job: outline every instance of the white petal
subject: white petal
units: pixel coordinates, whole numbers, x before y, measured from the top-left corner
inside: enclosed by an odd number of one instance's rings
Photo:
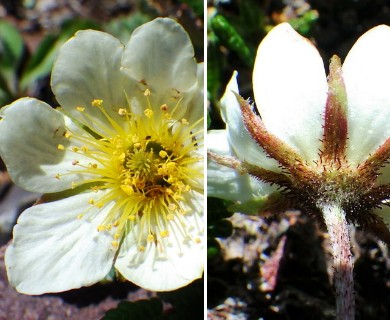
[[[204,118],[204,104],[205,106],[204,97],[204,63],[199,63],[197,70],[197,85],[189,94],[190,100],[187,104],[187,113],[183,116],[187,118],[187,119],[191,125],[200,119]],[[194,126],[194,131],[204,129],[204,122],[200,122],[195,128]]]
[[[53,68],[51,81],[52,89],[56,96],[57,100],[63,108],[66,113],[99,132],[104,132],[104,126],[108,121],[98,109],[91,106],[91,102],[96,99],[103,101],[106,110],[110,116],[117,120],[120,118],[118,114],[118,108],[127,106],[126,97],[124,93],[124,88],[128,86],[129,81],[120,70],[121,66],[120,62],[124,47],[119,40],[106,33],[90,30],[85,31],[80,31],[72,38],[62,46],[59,52]],[[84,107],[86,110],[82,113],[77,110],[76,107]],[[85,117],[85,115],[90,115],[92,119]]]
[[[389,88],[390,78],[390,27],[382,25],[372,29],[359,38],[348,54],[343,65],[343,72],[348,98],[348,132],[347,157],[353,164],[357,164],[362,161],[390,136],[390,92]]]
[[[255,196],[266,195],[271,193],[276,190],[268,184],[261,182],[247,174],[241,175],[235,170],[219,165],[208,159],[207,178],[207,195],[228,200],[244,202],[254,198]],[[219,155],[234,156],[234,153],[227,140],[227,135],[225,130],[212,130],[208,132],[207,141],[209,150]]]
[[[5,259],[9,281],[19,292],[29,294],[39,294],[64,291],[94,284],[104,278],[112,268],[115,252],[111,247],[113,236],[106,232],[98,232],[97,228],[106,214],[109,208],[98,209],[93,207],[90,211],[86,210],[92,206],[87,203],[90,198],[97,200],[101,193],[81,194],[54,202],[33,206],[22,213],[14,229],[13,242],[7,249]],[[80,219],[77,217],[84,212],[85,217]]]
[[[143,288],[154,291],[168,291],[177,289],[186,285],[196,279],[201,277],[203,272],[204,264],[203,224],[201,216],[203,213],[203,196],[199,195],[197,200],[193,202],[188,209],[191,210],[183,218],[188,233],[186,237],[182,232],[181,222],[176,219],[170,223],[168,229],[170,236],[166,238],[159,238],[156,243],[148,243],[145,247],[145,251],[141,252],[136,242],[131,233],[127,238],[116,261],[115,266],[124,277]],[[140,229],[136,226],[136,232]]]
[[[238,158],[272,171],[279,172],[280,170],[276,161],[268,157],[264,151],[251,137],[246,129],[242,120],[242,116],[237,98],[234,93],[239,94],[237,82],[237,72],[234,72],[233,76],[228,84],[224,95],[221,100],[221,111],[222,117],[227,124],[228,140]]]
[[[3,119],[0,122],[0,152],[3,159],[7,166],[8,172],[15,183],[19,186],[29,191],[41,193],[48,193],[60,191],[70,188],[72,182],[80,181],[83,177],[72,174],[66,175],[59,179],[55,178],[57,174],[67,172],[71,166],[72,161],[79,156],[69,152],[59,150],[57,145],[61,144],[65,146],[69,145],[70,141],[63,136],[67,127],[73,126],[69,118],[64,117],[62,113],[52,108],[45,103],[35,99],[29,98],[22,98],[10,105],[1,109],[0,115]]]
[[[289,24],[284,23],[277,26],[267,35],[258,48],[253,75],[253,82],[256,105],[268,130],[292,146],[308,161],[317,160],[322,136],[323,118],[327,96],[327,82],[323,62],[316,48],[306,39],[293,30]]]
[[[132,35],[123,55],[122,64],[129,76],[140,82],[144,82],[150,87],[152,92],[163,93],[174,89],[180,92],[188,91],[191,87],[195,85],[197,80],[197,67],[194,57],[194,50],[189,37],[185,30],[176,22],[167,18],[158,18],[143,25],[135,30]]]

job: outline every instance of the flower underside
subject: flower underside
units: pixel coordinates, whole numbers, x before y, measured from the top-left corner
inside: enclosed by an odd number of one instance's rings
[[[112,243],[113,249],[117,249],[126,235],[133,231],[140,252],[144,250],[147,242],[157,243],[161,239],[169,236],[169,223],[179,226],[181,234],[188,235],[185,218],[188,208],[183,205],[186,196],[195,191],[200,192],[197,181],[203,177],[199,167],[200,157],[197,152],[202,143],[202,133],[193,131],[202,119],[192,125],[185,119],[173,120],[175,112],[179,106],[180,100],[171,111],[165,103],[158,109],[152,107],[149,100],[150,90],[145,90],[145,97],[148,107],[144,110],[144,114],[132,114],[127,107],[118,108],[119,121],[108,114],[102,100],[92,100],[92,107],[97,108],[108,124],[100,134],[85,126],[81,126],[81,132],[72,132],[69,128],[64,134],[70,145],[58,145],[58,150],[67,150],[80,155],[82,160],[74,160],[72,164],[74,169],[66,173],[60,173],[55,177],[59,179],[66,174],[84,175],[85,179],[72,183],[72,188],[86,188],[95,192],[102,190],[106,193],[98,200],[89,199],[89,208],[111,206],[104,220],[98,227],[98,231],[111,231],[115,229]],[[90,219],[89,209],[79,213],[78,219]],[[83,107],[75,107],[84,117],[90,117]]]
[[[269,209],[279,211],[289,208],[301,209],[318,217],[322,216],[319,207],[327,203],[337,203],[345,210],[348,221],[373,229],[388,241],[390,235],[381,218],[371,212],[372,209],[387,205],[390,193],[390,184],[378,185],[377,179],[380,174],[379,170],[387,163],[390,156],[390,137],[362,163],[354,165],[349,162],[346,153],[348,126],[346,113],[347,109],[347,98],[341,72],[341,64],[339,58],[334,56],[331,62],[328,80],[328,96],[325,109],[323,130],[322,147],[318,152],[319,158],[310,162],[306,161],[290,146],[267,130],[260,117],[253,112],[250,103],[236,94],[241,110],[243,121],[250,135],[269,157],[275,159],[282,169],[280,173],[264,169],[256,165],[230,157],[209,154],[210,158],[220,164],[234,169],[243,174],[247,173],[259,180],[279,186],[282,192],[283,196],[271,203]]]

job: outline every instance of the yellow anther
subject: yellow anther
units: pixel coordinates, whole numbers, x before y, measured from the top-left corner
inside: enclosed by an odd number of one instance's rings
[[[125,116],[127,114],[127,110],[123,108],[121,108],[118,110],[118,114],[121,116]]]
[[[88,151],[88,147],[86,146],[82,146],[81,149],[82,152],[87,152]]]
[[[96,99],[94,100],[93,100],[91,104],[93,105],[91,106],[97,107],[101,107],[103,103],[103,100]]]
[[[88,202],[89,204],[94,205],[95,203],[94,199],[89,199]]]
[[[155,237],[151,234],[150,233],[147,237],[147,241],[150,242],[154,242],[155,241]]]
[[[72,135],[73,134],[69,131],[66,131],[64,135],[65,138],[70,138]]]
[[[84,214],[79,214],[77,217],[77,219],[81,220],[84,216]]]
[[[73,189],[77,187],[79,185],[75,182],[72,182],[71,185],[71,189]]]
[[[112,241],[111,243],[112,247],[116,248],[115,249],[119,247],[119,242],[117,241]]]
[[[134,188],[133,190],[132,186],[126,185],[121,185],[121,189],[123,190],[126,195],[130,195],[134,194]]]
[[[79,150],[79,148],[75,146],[70,149],[74,152],[78,152]]]
[[[55,177],[56,179],[60,180],[61,179],[61,175],[60,174],[56,174]]]
[[[105,226],[103,225],[99,225],[97,228],[97,230],[98,232],[105,231]]]
[[[182,120],[181,118],[181,123],[184,125],[188,125],[189,123],[187,119],[183,118]]]
[[[65,149],[64,145],[60,144],[58,144],[57,148],[60,150],[65,150]]]
[[[167,152],[165,150],[161,150],[159,153],[159,155],[162,159],[163,158],[167,157]]]
[[[119,233],[115,233],[114,235],[114,239],[117,240],[120,238],[120,234]]]
[[[134,148],[138,149],[141,148],[141,143],[137,142],[138,143],[134,143],[133,147],[134,145]]]
[[[138,247],[138,249],[140,252],[144,252],[145,251],[145,247],[141,245]]]
[[[147,116],[149,118],[151,118],[153,115],[153,111],[150,109],[145,109],[144,113],[146,117]]]
[[[119,221],[117,220],[115,220],[113,224],[113,227],[117,227],[119,225]]]
[[[95,169],[99,166],[95,163],[89,163],[89,167],[93,169]]]
[[[144,92],[144,96],[150,96],[151,94],[150,90],[148,89],[147,88]]]
[[[167,215],[167,220],[173,220],[174,218],[174,214],[170,213]]]
[[[164,119],[170,120],[171,118],[171,114],[169,113],[164,113],[163,118],[164,116]]]
[[[78,106],[77,108],[76,106],[77,111],[82,112],[84,112],[85,108],[83,107]]]
[[[170,203],[168,207],[170,211],[171,210],[172,211],[176,210],[177,206],[173,203]]]
[[[165,112],[168,110],[168,105],[166,104],[164,104],[160,106],[160,109]]]
[[[169,236],[169,231],[168,230],[164,230],[160,232],[160,236],[163,238],[165,238]]]
[[[194,239],[195,242],[199,244],[200,242],[201,244],[201,239],[197,237],[197,238]]]
[[[136,220],[136,215],[132,214],[128,216],[128,220],[132,221]]]
[[[72,165],[78,165],[79,163],[79,161],[77,160],[73,160],[72,163]]]

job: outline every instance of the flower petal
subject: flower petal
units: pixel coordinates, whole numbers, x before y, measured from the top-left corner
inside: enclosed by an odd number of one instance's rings
[[[361,162],[390,136],[390,123],[388,120],[390,116],[390,92],[389,88],[390,78],[390,27],[383,25],[374,28],[367,32],[359,38],[348,54],[343,65],[343,71],[348,100],[348,126],[349,139],[347,145],[347,157],[353,164],[357,164]]]
[[[80,31],[72,38],[62,46],[59,52],[53,68],[51,81],[52,89],[56,96],[57,100],[67,114],[100,133],[104,131],[104,125],[108,122],[99,109],[90,105],[93,100],[102,100],[105,108],[109,115],[116,120],[120,119],[118,112],[118,108],[127,106],[126,97],[124,93],[124,88],[128,86],[129,81],[120,70],[121,66],[120,62],[124,47],[119,40],[106,33],[90,30],[85,31]],[[86,109],[83,113],[79,112],[75,107],[82,107]],[[84,117],[88,114],[91,118]]]
[[[195,85],[197,80],[197,65],[194,59],[194,50],[190,39],[187,33],[179,24],[172,20],[167,18],[158,18],[143,25],[135,30],[132,35],[123,55],[122,64],[129,76],[139,82],[145,83],[150,87],[152,92],[163,93],[174,90],[181,92],[185,92]]]
[[[113,236],[106,231],[97,232],[97,228],[108,211],[109,206],[102,209],[92,208],[88,203],[89,199],[98,199],[102,192],[81,194],[61,200],[49,203],[33,206],[22,213],[14,229],[13,242],[7,249],[5,259],[9,281],[19,292],[29,294],[39,294],[64,291],[94,284],[104,278],[112,268],[115,251],[111,247]],[[81,219],[79,215],[84,213],[85,217]]]
[[[62,151],[57,148],[59,144],[66,146],[71,142],[63,136],[69,126],[74,126],[69,119],[62,114],[45,103],[35,99],[29,98],[22,98],[7,106],[1,109],[0,115],[2,119],[0,123],[0,152],[3,159],[7,166],[8,171],[15,184],[29,191],[40,193],[48,193],[60,191],[70,188],[72,182],[80,181],[83,177],[73,174],[64,175],[60,180],[56,178],[57,174],[66,172],[71,168],[71,164],[74,159],[81,156],[70,152]]]
[[[227,125],[227,133],[228,140],[238,158],[272,171],[279,172],[280,170],[278,164],[275,160],[268,157],[264,151],[252,138],[249,134],[244,125],[239,104],[234,93],[239,94],[237,82],[237,72],[234,72],[233,76],[228,84],[224,95],[221,100],[221,113],[223,118]]]
[[[148,242],[144,251],[140,251],[137,245],[137,239],[135,241],[131,232],[121,247],[121,251],[116,261],[115,266],[124,277],[143,288],[154,291],[168,291],[177,289],[186,285],[196,279],[201,277],[203,272],[204,255],[203,232],[202,219],[199,213],[203,213],[203,195],[199,195],[191,204],[189,199],[187,199],[189,212],[183,217],[183,221],[174,220],[169,223],[168,230],[170,237],[160,238],[156,242]],[[182,231],[182,222],[186,227],[186,235]],[[135,226],[135,233],[139,232],[139,226]]]
[[[247,174],[241,175],[236,171],[209,160],[208,162],[207,175],[207,192],[208,196],[220,198],[228,200],[244,202],[252,199],[257,196],[270,194],[277,189],[268,184],[261,182]],[[228,142],[227,134],[225,130],[212,130],[208,132],[207,141],[209,150],[219,155],[234,156],[234,152]]]
[[[318,153],[321,146],[320,141],[322,137],[323,117],[327,96],[327,82],[323,62],[316,48],[306,39],[302,37],[286,22],[275,27],[264,39],[259,46],[256,58],[253,76],[254,91],[256,104],[267,129],[293,147],[308,161],[312,161],[318,158]]]

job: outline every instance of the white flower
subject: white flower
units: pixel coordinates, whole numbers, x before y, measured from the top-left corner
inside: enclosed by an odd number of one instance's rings
[[[342,67],[337,57],[332,57],[328,82],[321,57],[314,46],[285,23],[274,28],[261,43],[258,49],[253,75],[253,85],[256,103],[260,116],[256,116],[251,110],[249,103],[240,98],[235,73],[228,85],[222,101],[222,117],[227,125],[226,130],[211,131],[208,135],[208,148],[211,152],[208,168],[208,195],[244,202],[257,197],[271,194],[283,189],[283,203],[278,200],[278,205],[299,208],[317,214],[322,202],[338,201],[347,214],[347,220],[363,225],[390,223],[389,209],[385,205],[390,197],[390,166],[388,162],[390,155],[390,93],[390,27],[382,25],[370,30],[359,39],[348,54]]]
[[[159,18],[136,29],[126,46],[108,34],[96,31],[80,31],[61,48],[53,69],[51,86],[62,108],[55,110],[45,103],[31,98],[20,99],[1,110],[0,135],[0,152],[15,183],[26,190],[47,194],[45,203],[31,207],[22,213],[14,230],[13,242],[7,249],[5,258],[9,280],[21,293],[36,294],[62,291],[93,284],[103,279],[113,267],[125,278],[147,289],[159,291],[172,290],[186,285],[203,274],[203,155],[203,65],[195,63],[193,47],[187,34],[181,26],[172,20]]]

